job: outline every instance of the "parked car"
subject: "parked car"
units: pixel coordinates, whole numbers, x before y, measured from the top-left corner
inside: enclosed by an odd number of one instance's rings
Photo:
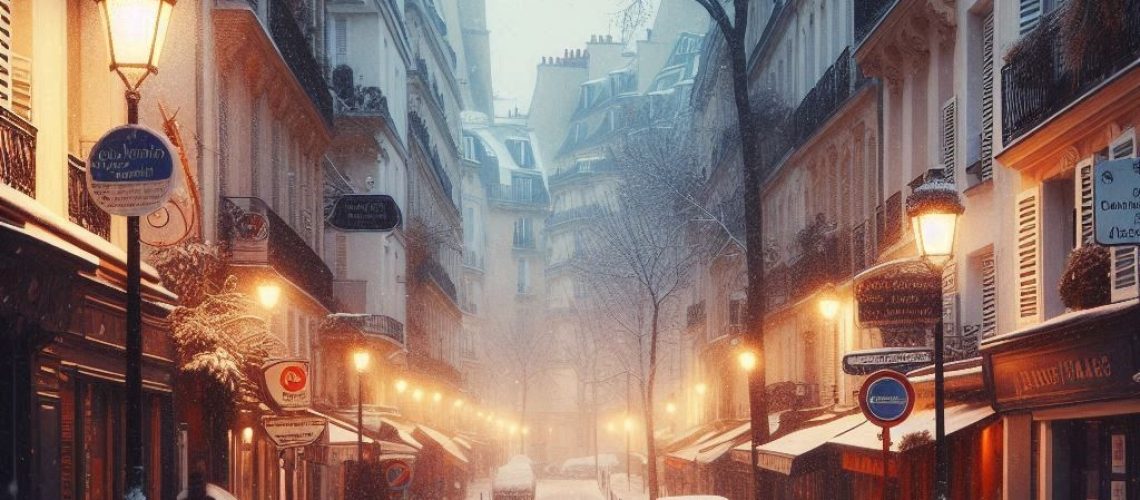
[[[506,464],[498,468],[492,482],[492,500],[534,500],[535,494],[536,482],[531,460],[525,456],[517,455]]]

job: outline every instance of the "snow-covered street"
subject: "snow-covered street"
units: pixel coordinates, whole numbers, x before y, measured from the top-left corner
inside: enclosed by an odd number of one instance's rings
[[[539,479],[536,488],[536,500],[602,500],[604,497],[593,480]],[[472,483],[468,489],[468,500],[490,500],[490,482],[486,480],[479,480]]]

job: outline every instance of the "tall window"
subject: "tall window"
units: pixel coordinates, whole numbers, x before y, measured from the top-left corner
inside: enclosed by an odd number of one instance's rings
[[[505,142],[515,163],[521,167],[526,168],[534,168],[534,163],[533,153],[532,151],[530,141],[525,139],[508,139]]]
[[[529,262],[524,257],[517,260],[517,294],[530,294],[529,266]]]
[[[534,248],[535,244],[531,219],[526,217],[516,219],[514,228],[513,243],[515,248]]]
[[[473,161],[478,161],[478,158],[476,154],[475,137],[470,135],[463,135],[463,158]]]
[[[336,17],[334,21],[334,37],[336,61],[338,65],[347,63],[347,19],[344,17]]]

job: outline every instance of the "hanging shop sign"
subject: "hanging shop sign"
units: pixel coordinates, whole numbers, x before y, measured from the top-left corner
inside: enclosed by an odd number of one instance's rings
[[[896,261],[874,267],[858,276],[854,287],[857,303],[859,325],[865,327],[932,325],[941,320],[942,292],[942,279],[921,261]]]
[[[905,373],[915,369],[933,364],[933,349],[922,347],[901,347],[895,348],[874,349],[850,352],[843,357],[843,372],[849,375],[866,375],[884,369]]]
[[[314,416],[291,417],[268,416],[261,418],[261,423],[266,434],[274,443],[279,448],[303,447],[313,443],[321,436],[327,425],[326,419]]]
[[[264,391],[267,397],[267,401],[279,410],[286,411],[307,409],[311,402],[311,396],[308,361],[299,360],[282,360],[268,363],[263,368],[263,381]]]
[[[413,474],[412,466],[407,462],[403,460],[394,459],[386,461],[383,465],[383,477],[390,490],[403,490],[409,487],[411,483]]]
[[[91,149],[86,166],[86,181],[93,200],[99,207],[110,214],[126,216],[143,216],[155,211],[164,205],[170,197],[174,186],[174,148],[166,137],[140,125],[124,125],[108,131]]]
[[[1140,159],[1120,159],[1097,163],[1094,168],[1093,189],[1093,208],[1095,228],[1095,239],[1098,244],[1107,246],[1140,244]]]
[[[391,196],[379,194],[355,194],[339,196],[336,200],[327,221],[330,225],[343,231],[380,232],[393,230],[401,224],[401,214],[398,204]]]
[[[889,428],[899,424],[907,418],[912,411],[915,401],[915,392],[913,387],[903,374],[890,370],[880,370],[867,377],[862,386],[859,395],[859,401],[862,412],[867,419],[876,425],[883,428]]]

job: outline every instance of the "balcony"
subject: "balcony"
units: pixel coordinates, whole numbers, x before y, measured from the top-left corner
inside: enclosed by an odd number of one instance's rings
[[[339,336],[352,341],[362,334],[365,340],[377,340],[391,344],[400,349],[405,349],[405,336],[404,325],[399,321],[383,314],[329,314],[321,326],[322,335]]]
[[[332,73],[333,88],[335,93],[335,111],[337,115],[360,116],[379,116],[391,121],[387,98],[379,87],[355,85],[354,70],[346,65],[339,65]]]
[[[252,197],[226,197],[220,218],[221,234],[228,249],[230,264],[269,266],[330,309],[334,309],[332,290],[333,284],[333,274],[317,254],[302,237],[261,199]]]
[[[551,185],[571,179],[579,176],[583,176],[597,172],[615,172],[617,168],[613,161],[607,158],[601,158],[592,160],[582,160],[576,161],[574,165],[568,168],[559,170],[548,178]]]
[[[495,184],[487,186],[487,195],[488,201],[516,205],[537,205],[544,207],[549,201],[548,193],[541,187],[541,178],[535,177],[534,182],[526,183],[518,183],[509,185],[499,184]]]
[[[69,154],[68,161],[69,165],[68,172],[68,212],[69,220],[106,240],[110,239],[111,216],[96,205],[89,194],[86,181],[86,167],[83,161]]]
[[[409,70],[409,77],[418,78],[425,91],[429,95],[427,101],[431,103],[439,114],[446,120],[447,116],[444,96],[435,80],[431,77],[426,60],[419,56],[415,60],[415,66]]]
[[[270,34],[283,59],[297,79],[317,110],[326,122],[327,126],[332,127],[334,116],[332,98],[321,67],[314,56],[307,38],[296,21],[287,2],[283,0],[273,0],[269,7],[269,28]]]
[[[454,283],[441,264],[433,258],[429,258],[419,266],[418,273],[419,279],[423,281],[431,281],[435,283],[445,295],[447,295],[453,302],[458,303],[458,297],[456,287]]]
[[[468,268],[480,271],[484,270],[484,256],[479,252],[469,249],[465,249],[463,255],[463,265]]]
[[[417,374],[422,374],[442,382],[451,384],[457,387],[462,384],[462,378],[458,370],[447,362],[431,356],[425,353],[415,352],[410,352],[407,358],[407,362],[410,369]]]
[[[857,44],[867,37],[879,22],[886,14],[896,4],[898,0],[854,0],[854,39]]]
[[[902,201],[901,192],[897,191],[888,198],[884,204],[877,207],[875,216],[876,226],[875,231],[878,236],[877,247],[879,253],[885,251],[898,242],[902,233]]]
[[[802,144],[814,134],[841,106],[861,83],[866,80],[860,73],[850,53],[850,48],[846,48],[835,62],[829,67],[790,115],[790,129],[792,144],[796,146]]]
[[[1140,0],[1124,0],[1121,16],[1122,29],[1115,35],[1111,35],[1111,43],[1088,44],[1078,58],[1070,54],[1072,39],[1060,35],[1064,6],[1041,18],[1039,26],[1029,33],[1010,50],[1007,63],[1002,69],[1002,87],[1003,143],[1008,144],[1044,122],[1050,117],[1093,90],[1117,73],[1135,63],[1140,55]]]
[[[512,247],[515,249],[531,250],[536,249],[536,241],[533,234],[523,234],[516,231],[513,236]]]
[[[36,137],[37,132],[36,128],[22,118],[4,108],[0,108],[0,181],[31,197],[35,197],[36,171],[35,155]]]
[[[441,187],[446,194],[449,201],[452,199],[452,185],[437,151],[431,144],[430,134],[424,121],[418,114],[413,111],[408,113],[408,126],[412,136],[419,142],[434,172],[440,181]]]
[[[546,219],[545,224],[547,229],[561,224],[579,220],[587,220],[602,217],[610,213],[606,207],[598,204],[589,204],[555,212]]]

